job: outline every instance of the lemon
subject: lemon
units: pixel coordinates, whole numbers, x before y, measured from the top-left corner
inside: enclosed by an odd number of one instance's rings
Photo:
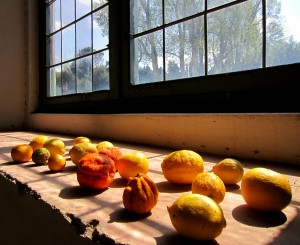
[[[225,186],[223,182],[218,176],[211,172],[202,172],[204,173],[199,173],[195,178],[192,183],[192,188],[191,186],[192,193],[201,194],[207,196],[211,198],[218,203],[222,202],[223,201],[225,196],[226,190]]]
[[[215,165],[213,166],[212,171],[221,178],[225,185],[226,184],[230,184],[228,185],[235,184],[236,184],[241,181],[242,177],[243,177],[244,171],[242,164],[237,160],[232,158],[226,158],[224,159]]]
[[[131,177],[135,177],[138,173],[147,174],[149,169],[149,163],[147,158],[144,153],[137,151],[138,152],[133,152],[122,155],[117,161],[116,159],[116,168],[117,168],[120,175],[123,179],[128,179]]]
[[[48,137],[44,135],[39,135],[35,137],[30,141],[29,145],[32,147],[33,151],[38,150],[36,149],[42,148],[44,144],[48,139]]]
[[[204,171],[204,162],[201,156],[197,153],[193,151],[189,150],[179,150],[169,153],[163,160],[161,164],[161,168],[164,176],[169,182],[177,184],[191,184],[196,175]]]
[[[292,199],[292,192],[290,184],[287,178],[282,174],[278,172],[265,168],[259,167],[251,169],[243,176],[241,184],[241,192],[244,199],[248,206],[254,209],[262,211],[268,211],[275,212],[280,211],[289,205]]]
[[[78,136],[80,137],[76,137],[73,141],[73,145],[80,143],[91,143],[91,141],[88,137],[82,136]]]
[[[53,171],[60,171],[64,169],[66,164],[66,158],[62,155],[58,154],[54,154],[50,156],[47,163],[49,169]]]
[[[114,147],[113,143],[112,143],[109,141],[102,141],[98,143],[96,147],[97,147],[98,152],[100,152],[102,149]]]
[[[177,198],[171,206],[167,206],[168,213],[172,224],[177,231],[179,233],[190,238],[200,240],[210,240],[214,239],[221,234],[223,230],[226,226],[226,221],[221,208],[217,203],[210,198],[204,195],[190,193],[186,193]]]
[[[44,143],[43,147],[49,150],[50,152],[50,154],[58,154],[62,155],[64,154],[66,150],[65,144],[61,139],[55,138],[51,138],[53,139],[49,139]]]
[[[96,147],[93,143],[80,143],[73,145],[69,152],[70,157],[72,162],[76,165],[78,165],[79,160],[84,156],[89,153],[98,153],[98,151]]]

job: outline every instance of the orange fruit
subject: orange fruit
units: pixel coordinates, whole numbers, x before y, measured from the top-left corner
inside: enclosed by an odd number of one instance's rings
[[[251,169],[243,176],[241,184],[241,192],[244,199],[248,206],[254,209],[262,211],[268,211],[275,212],[280,211],[289,205],[291,201],[292,197],[292,192],[290,184],[287,178],[282,174],[272,170],[265,168],[258,167]]]
[[[110,148],[114,147],[113,143],[112,143],[108,141],[102,141],[98,143],[96,147],[99,153],[102,149],[108,148]]]
[[[80,137],[76,137],[73,142],[73,145],[80,143],[91,143],[91,141],[88,137],[82,136],[78,136]]]
[[[51,138],[53,139],[49,139],[44,143],[43,147],[48,149],[49,150],[51,155],[54,154],[58,154],[62,155],[64,154],[66,150],[65,144],[61,139],[55,138]]]
[[[210,198],[204,195],[198,194],[189,193],[185,193],[178,197],[171,206],[167,206],[167,208],[171,222],[175,229],[181,234],[187,237],[198,240],[211,240],[215,238],[221,234],[223,230],[226,226],[226,221],[224,216],[223,211],[219,205],[214,201]]]
[[[50,156],[47,163],[49,169],[53,171],[60,171],[64,169],[66,165],[66,158],[62,155],[58,154],[54,154]]]
[[[169,153],[163,160],[161,164],[161,168],[164,176],[169,182],[176,184],[191,184],[198,173],[204,172],[204,162],[201,156],[197,153],[193,151],[189,150],[179,150]]]
[[[205,195],[211,198],[216,202],[219,203],[223,201],[225,196],[226,190],[225,186],[223,182],[218,176],[211,172],[202,172],[204,173],[199,173],[193,180],[191,189],[192,193]]]
[[[140,152],[132,152],[122,155],[116,162],[116,168],[123,179],[129,179],[130,177],[134,177],[138,174],[141,173],[146,175],[148,173],[149,165],[148,160],[144,153]]]
[[[19,162],[21,163],[30,161],[32,157],[33,151],[32,147],[28,144],[19,144],[12,147],[11,152],[11,157],[15,162]]]
[[[32,147],[33,151],[38,150],[36,149],[42,148],[44,144],[48,139],[48,137],[44,135],[39,135],[35,137],[30,141],[29,145]]]
[[[236,184],[241,181],[242,178],[244,173],[244,170],[242,165],[238,160],[230,158],[226,158],[224,159],[215,165],[213,166],[212,171],[221,178],[224,183],[224,184],[228,184],[230,185],[232,184]]]
[[[80,143],[73,145],[69,152],[70,157],[72,162],[76,165],[78,165],[79,160],[84,156],[89,153],[98,153],[98,151],[96,147],[93,143]]]

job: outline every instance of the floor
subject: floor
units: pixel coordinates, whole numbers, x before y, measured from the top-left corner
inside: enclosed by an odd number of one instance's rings
[[[80,236],[89,238],[93,241],[111,244],[153,245],[172,244],[199,244],[199,241],[193,241],[177,233],[171,223],[166,207],[174,202],[176,198],[183,194],[190,191],[191,185],[181,186],[172,185],[164,179],[160,165],[164,157],[173,150],[163,149],[147,146],[136,145],[110,141],[120,149],[123,154],[134,151],[140,151],[145,153],[150,163],[149,176],[156,184],[159,190],[159,198],[157,204],[148,215],[142,217],[129,215],[123,207],[122,196],[126,182],[116,173],[115,179],[109,188],[100,192],[88,192],[79,187],[76,177],[76,167],[71,161],[67,152],[71,148],[74,136],[34,132],[0,132],[0,174],[11,181],[29,189],[26,194],[43,201],[61,213],[72,226],[81,228]],[[246,206],[240,191],[240,183],[234,186],[227,186],[225,198],[220,205],[223,210],[227,224],[221,235],[214,240],[205,242],[200,244],[241,244],[245,245],[274,244],[285,244],[292,245],[300,244],[300,237],[299,233],[300,219],[299,168],[294,166],[285,166],[276,164],[239,159],[246,171],[257,166],[266,167],[284,174],[289,180],[292,187],[293,197],[289,206],[277,214],[259,213]],[[22,143],[29,143],[32,138],[41,134],[62,139],[68,148],[65,154],[67,161],[64,171],[53,173],[45,166],[37,166],[32,162],[17,164],[13,162],[10,156],[10,150],[14,145]],[[210,171],[213,165],[224,158],[200,153],[204,161],[206,171]],[[108,139],[91,139],[95,144]]]

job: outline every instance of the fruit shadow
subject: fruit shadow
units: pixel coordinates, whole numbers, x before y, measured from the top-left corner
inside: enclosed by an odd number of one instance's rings
[[[64,199],[74,199],[90,197],[98,195],[102,193],[108,189],[108,188],[97,190],[93,190],[81,187],[82,186],[69,186],[71,187],[66,187],[60,190],[59,197],[63,198]]]
[[[282,211],[278,212],[268,212],[258,211],[251,208],[246,204],[243,204],[238,206],[232,210],[232,214],[233,218],[241,223],[246,224],[244,225],[259,227],[274,227],[279,226],[283,224],[287,221],[287,217],[286,216]]]
[[[180,184],[174,184],[168,181],[164,181],[160,182],[157,182],[156,185],[159,191],[159,192],[164,193],[179,193],[189,191],[191,190],[191,184],[182,185]]]
[[[150,216],[151,216],[152,212],[150,211],[144,214],[139,214],[131,212],[124,208],[120,208],[115,210],[111,213],[110,214],[110,218],[108,222],[109,223],[118,222],[123,223],[134,222],[145,219]]]

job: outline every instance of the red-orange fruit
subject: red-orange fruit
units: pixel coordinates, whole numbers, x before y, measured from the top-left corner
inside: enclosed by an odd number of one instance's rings
[[[122,153],[119,148],[115,147],[105,147],[101,148],[98,152],[98,153],[106,155],[109,157],[115,162],[122,156]]]

